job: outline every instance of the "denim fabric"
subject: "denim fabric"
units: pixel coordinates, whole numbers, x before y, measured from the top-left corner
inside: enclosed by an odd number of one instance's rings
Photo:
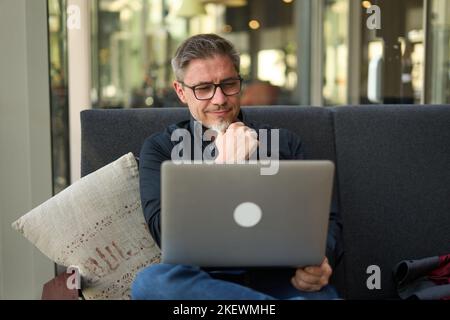
[[[189,266],[162,264],[158,264],[146,268],[138,273],[132,285],[131,291],[132,299],[141,300],[264,300],[287,299],[297,300],[310,299],[316,300],[339,299],[338,295],[334,287],[329,285],[318,292],[305,292],[295,289],[290,282],[291,273],[273,270],[263,270],[255,272],[235,271],[219,271],[207,272],[197,267]]]

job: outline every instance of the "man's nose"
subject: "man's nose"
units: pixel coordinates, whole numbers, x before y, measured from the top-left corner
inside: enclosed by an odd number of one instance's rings
[[[221,88],[222,87],[217,87],[217,88],[211,101],[211,103],[217,105],[221,105],[225,103],[227,98],[224,94]]]

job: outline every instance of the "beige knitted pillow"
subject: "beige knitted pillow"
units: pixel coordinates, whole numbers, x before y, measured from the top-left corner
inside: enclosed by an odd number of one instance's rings
[[[130,153],[91,174],[86,176],[17,220],[11,225],[21,233],[41,251],[52,260],[61,265],[77,267],[82,277],[82,292],[85,299],[128,299],[130,295],[130,286],[138,270],[153,263],[159,262],[160,252],[150,235],[142,213],[139,189],[138,167],[134,155]]]

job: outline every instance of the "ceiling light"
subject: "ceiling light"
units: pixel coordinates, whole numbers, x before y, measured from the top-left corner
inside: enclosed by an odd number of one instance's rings
[[[226,6],[227,7],[239,7],[246,6],[247,4],[247,0],[202,0],[203,3],[221,4]]]
[[[248,24],[251,29],[255,30],[260,28],[260,24],[258,20],[250,20]]]
[[[371,7],[372,5],[370,1],[362,1],[362,6],[367,9]]]
[[[200,15],[206,14],[205,8],[204,7],[200,0],[183,0],[180,7],[177,12],[177,16],[187,18],[191,18]]]

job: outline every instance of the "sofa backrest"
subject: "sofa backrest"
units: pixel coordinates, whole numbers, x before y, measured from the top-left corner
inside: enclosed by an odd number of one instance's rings
[[[92,109],[81,112],[81,175],[84,176],[94,171],[119,158],[123,155],[132,151],[135,156],[139,156],[140,149],[145,139],[152,134],[163,130],[168,125],[187,119],[189,115],[187,108],[160,108],[156,109]]]
[[[117,159],[126,153],[131,152],[138,156],[142,145],[146,137],[163,130],[167,126],[190,118],[188,108],[150,108],[148,109],[131,109],[111,110],[95,109],[83,111],[81,117],[82,148],[81,153],[81,172],[82,176],[86,175]],[[241,108],[247,120],[271,125],[275,127],[290,129],[301,137],[305,147],[305,156],[309,159],[322,159],[335,160],[335,155],[331,112],[327,108],[279,106],[275,107],[249,107]]]
[[[346,297],[355,299],[390,298],[396,297],[392,271],[393,267],[402,260],[416,259],[450,253],[450,106],[365,106],[363,107],[338,107],[334,109],[334,120],[337,157],[337,170],[341,217],[343,221],[344,258]],[[368,290],[367,280],[372,273],[367,274],[367,268],[372,265],[379,266],[381,273],[381,290]]]

